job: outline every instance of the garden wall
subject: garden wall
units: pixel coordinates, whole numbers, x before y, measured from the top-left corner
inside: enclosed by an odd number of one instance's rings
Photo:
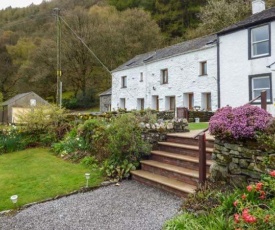
[[[211,167],[210,170],[211,175],[210,178],[215,181],[219,181],[221,180],[229,182],[231,184],[241,187],[251,181],[256,181],[260,179],[262,174],[268,170],[275,169],[275,152],[263,152],[259,150],[246,147],[240,144],[232,144],[223,142],[216,139],[214,146],[214,151],[212,155],[214,162]]]
[[[156,146],[158,142],[167,140],[166,139],[166,135],[169,133],[182,132],[189,132],[188,123],[186,119],[176,119],[165,121],[161,120],[160,119],[158,123],[151,124],[142,122],[140,125],[142,129],[142,135],[143,139],[149,141],[149,143],[153,144],[153,148],[154,147]]]

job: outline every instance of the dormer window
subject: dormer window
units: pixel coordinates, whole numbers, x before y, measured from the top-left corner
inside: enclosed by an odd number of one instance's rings
[[[259,26],[260,27],[251,28],[249,33],[250,41],[250,47],[249,51],[250,55],[250,59],[262,57],[266,56],[270,56],[271,49],[270,38],[270,27],[268,23],[267,25]]]

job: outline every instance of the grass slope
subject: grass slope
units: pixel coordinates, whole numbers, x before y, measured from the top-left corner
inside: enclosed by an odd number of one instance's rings
[[[84,175],[87,171],[91,173],[91,178],[89,181],[89,186],[94,186],[99,185],[102,180],[102,178],[99,172],[90,172],[90,170],[84,166],[67,162],[51,154],[51,152],[47,149],[37,148],[1,155],[0,158],[0,210],[12,209],[14,206],[10,200],[10,196],[17,194],[18,196],[18,205],[19,207],[25,204],[50,198],[60,195],[66,194],[85,186],[86,181]]]

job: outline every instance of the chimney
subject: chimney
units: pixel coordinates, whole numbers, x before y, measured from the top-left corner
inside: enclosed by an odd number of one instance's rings
[[[265,10],[265,1],[261,0],[252,0],[252,13],[255,14]]]

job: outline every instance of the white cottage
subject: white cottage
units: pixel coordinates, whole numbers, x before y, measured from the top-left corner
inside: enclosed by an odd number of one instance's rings
[[[223,30],[218,33],[218,82],[220,83],[218,89],[218,102],[219,108],[228,105],[235,107],[242,105],[258,96],[262,90],[267,90],[267,95],[268,103],[267,110],[274,115],[275,113],[274,105],[275,85],[274,79],[275,64],[275,8],[265,10],[265,2],[261,0],[255,0],[252,4],[252,9],[253,15],[244,20],[237,23]],[[260,104],[258,100],[255,104]]]
[[[213,35],[188,41],[158,50],[137,56],[112,71],[112,109],[125,108],[128,110],[149,108],[156,109],[161,111],[166,110],[175,110],[176,107],[184,107],[191,108],[197,106],[205,110],[216,110],[218,105],[217,102],[217,57],[216,35]]]
[[[273,104],[275,100],[275,81],[271,81],[275,70],[275,39],[275,15],[275,8],[265,10],[265,2],[261,0],[253,0],[252,5],[253,15],[246,19],[224,29],[216,34],[184,42],[158,50],[137,56],[112,71],[112,109],[125,108],[129,110],[149,108],[162,110],[173,110],[177,107],[186,107],[190,109],[197,107],[203,110],[210,110],[214,111],[218,108],[228,105],[235,107],[245,104],[260,94],[261,90],[267,90],[268,106],[268,111],[275,115],[275,108]],[[259,100],[254,103],[259,105]]]

